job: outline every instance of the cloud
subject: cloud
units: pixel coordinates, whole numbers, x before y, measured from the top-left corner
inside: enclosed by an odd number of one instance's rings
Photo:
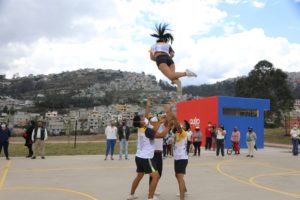
[[[33,0],[29,0],[25,1],[21,0],[1,0],[0,17],[0,25],[1,29],[0,34],[0,46],[10,42],[20,42],[29,43],[34,41],[41,37],[53,38],[76,37],[87,33],[87,31],[94,32],[91,27],[86,30],[86,27],[76,26],[76,21],[88,17],[105,19],[114,15],[114,5],[108,1],[98,1],[66,0],[63,1],[59,0],[47,0],[43,1]]]
[[[188,68],[197,72],[198,78],[182,78],[184,85],[190,84],[211,83],[229,78],[247,74],[259,60],[265,59],[273,63],[277,67],[289,71],[298,71],[300,64],[298,57],[300,53],[300,44],[294,44],[281,37],[273,38],[266,35],[263,29],[256,28],[249,30],[237,22],[227,20],[228,13],[218,7],[222,1],[214,0],[192,0],[188,2],[181,0],[154,1],[150,0],[134,0],[128,1],[124,0],[102,1],[90,0],[86,1],[78,0],[52,0],[47,1],[27,0],[26,4],[21,0],[3,0],[0,9],[0,24],[1,28],[0,35],[1,39],[0,46],[0,73],[12,77],[13,73],[18,73],[22,76],[30,74],[47,74],[75,70],[81,68],[98,68],[137,72],[143,72],[154,75],[159,79],[166,79],[159,70],[154,62],[150,61],[148,50],[155,40],[149,36],[153,31],[155,23],[164,22],[170,23],[175,39],[173,47],[176,53],[174,59],[177,71],[183,71]],[[223,34],[217,38],[208,34],[216,27],[222,28]],[[244,1],[230,0],[230,3],[245,3]]]
[[[253,0],[252,3],[253,6],[257,8],[264,8],[265,7],[265,3],[264,2],[256,1],[258,0]]]
[[[274,38],[266,36],[263,30],[257,28],[245,31],[244,31],[227,36],[214,37],[210,37],[199,39],[193,49],[196,53],[189,56],[191,57],[180,58],[179,66],[190,66],[200,76],[195,80],[186,80],[186,82],[184,83],[195,84],[200,81],[203,82],[212,83],[223,80],[227,78],[240,76],[243,75],[247,75],[249,71],[253,69],[254,65],[261,60],[267,60],[274,64],[274,68],[280,68],[286,71],[299,71],[300,61],[297,55],[300,55],[300,44],[289,43],[287,39],[279,37]]]

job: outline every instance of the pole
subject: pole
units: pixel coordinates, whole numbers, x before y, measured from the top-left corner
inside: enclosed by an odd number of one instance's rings
[[[74,148],[76,148],[77,136],[77,120],[76,118],[75,127],[75,135],[74,144]]]

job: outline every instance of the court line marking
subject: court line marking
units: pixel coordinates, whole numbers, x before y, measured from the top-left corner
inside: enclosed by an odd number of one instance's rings
[[[11,165],[11,161],[10,160],[6,162],[4,167],[2,171],[4,172],[0,173],[3,175],[1,175],[0,184],[0,190],[2,190],[5,183],[6,178],[9,171]]]
[[[300,193],[288,192],[282,190],[278,190],[270,186],[262,184],[258,184],[256,181],[256,179],[263,177],[272,176],[286,176],[295,175],[299,176],[300,175],[300,171],[296,172],[286,172],[276,173],[262,174],[255,176],[249,178],[249,182],[257,187],[274,192],[280,193],[285,195],[290,196],[297,198],[300,198]]]
[[[81,192],[69,189],[62,188],[48,187],[18,187],[20,186],[14,187],[4,187],[6,179],[7,176],[11,166],[12,161],[7,161],[2,171],[0,179],[0,191],[7,190],[34,190],[53,191],[58,191],[62,192],[69,193],[76,195],[85,197],[91,200],[100,200],[88,194]]]
[[[12,170],[10,171],[14,173],[33,172],[38,172],[55,171],[59,171],[72,170],[76,171],[77,170],[96,170],[115,169],[121,169],[136,168],[136,166],[134,165],[123,166],[125,165],[121,166],[112,166],[94,167],[73,167],[57,168],[39,169],[26,169],[16,170]],[[189,166],[194,166],[192,167],[199,166],[215,166],[215,163],[197,163],[193,164],[189,164]],[[172,164],[166,164],[165,163],[164,168],[172,168],[175,166]]]
[[[7,187],[2,189],[2,190],[11,191],[25,191],[23,190],[32,191],[45,191],[56,192],[60,192],[69,193],[78,196],[84,197],[90,200],[102,200],[85,193],[74,190],[63,188],[50,187],[46,187],[28,186],[15,186],[13,187]]]
[[[221,168],[224,163],[229,164],[227,163],[232,163],[232,159],[231,161],[224,161],[217,163],[217,165],[215,167],[218,173],[235,181],[254,187],[266,190],[272,192],[277,193],[288,196],[296,198],[300,198],[300,195],[298,194],[282,191],[271,187],[260,185],[255,182],[255,178],[265,176],[270,174],[262,174],[251,177],[246,181],[242,179],[236,177],[224,172]],[[291,173],[291,174],[300,172],[298,171],[285,168],[279,168],[266,165],[262,165],[269,168],[284,170],[288,171],[290,172],[285,172],[285,174],[287,173]],[[276,174],[280,174],[278,171]],[[281,174],[283,174],[282,171]],[[271,173],[274,174],[276,173]]]

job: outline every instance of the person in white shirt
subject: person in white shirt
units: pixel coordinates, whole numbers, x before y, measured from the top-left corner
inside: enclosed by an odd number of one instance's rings
[[[33,142],[33,152],[32,159],[36,159],[36,156],[39,154],[43,160],[44,158],[45,160],[45,141],[47,140],[48,136],[47,130],[43,125],[42,121],[38,121],[37,125],[33,130],[32,134],[32,138],[31,138]]]
[[[186,173],[186,168],[188,164],[188,160],[187,145],[187,132],[190,126],[190,125],[185,119],[182,125],[176,120],[175,121],[175,127],[174,152],[174,164],[175,176],[177,180],[179,188],[179,194],[176,195],[180,197],[180,200],[184,200],[187,195],[187,190],[185,182],[184,177]]]
[[[218,158],[220,150],[221,150],[221,152],[223,159],[225,155],[224,152],[224,143],[225,139],[226,131],[223,124],[219,125],[219,126],[217,130],[217,137],[216,135],[217,147],[216,155]]]
[[[189,128],[187,132],[187,154],[189,154],[190,153],[191,145],[193,142],[192,133],[193,135],[193,133],[190,128]]]
[[[160,132],[158,130],[159,126],[154,126],[150,124],[148,118],[150,110],[150,100],[148,99],[146,107],[144,116],[140,116],[138,115],[134,117],[133,122],[133,126],[138,128],[137,141],[137,150],[135,160],[136,165],[137,169],[136,170],[137,174],[132,183],[130,193],[127,200],[131,200],[139,198],[134,194],[141,180],[145,174],[149,174],[151,177],[151,181],[149,185],[148,200],[153,200],[157,198],[154,195],[159,178],[159,174],[155,163],[153,160],[155,149],[155,145],[154,138],[164,138],[172,126],[171,119],[173,119],[173,116],[169,106],[167,104],[165,107],[165,111],[167,114],[168,124],[166,128]]]
[[[157,38],[156,44],[153,45],[149,51],[150,53],[150,59],[154,61],[156,61],[156,63],[160,71],[170,80],[172,84],[176,84],[177,86],[177,92],[181,93],[182,92],[181,87],[181,81],[178,79],[185,76],[192,77],[197,77],[197,75],[191,71],[189,70],[184,71],[186,72],[176,72],[175,69],[175,65],[173,60],[171,59],[173,58],[175,53],[171,46],[169,43],[170,41],[172,45],[173,39],[173,34],[166,32],[170,30],[169,28],[168,30],[168,24],[162,23],[158,25],[156,25],[155,30],[156,33],[150,35],[153,37]]]
[[[292,141],[292,143],[293,147],[292,152],[294,156],[298,156],[298,148],[300,136],[300,131],[297,125],[298,124],[294,124],[294,125],[290,132],[291,137]]]
[[[256,134],[253,130],[253,127],[248,127],[248,131],[246,135],[246,141],[248,149],[248,155],[245,157],[249,157],[253,158],[254,156],[254,149],[256,142],[257,138]]]
[[[105,159],[106,161],[109,153],[111,154],[111,160],[114,160],[113,156],[114,154],[114,150],[117,138],[117,133],[118,131],[116,125],[115,127],[115,123],[113,120],[109,123],[111,124],[107,126],[105,130],[106,140],[106,152]]]
[[[154,138],[154,149],[155,147],[154,153],[153,160],[157,168],[157,170],[159,174],[159,181],[161,177],[163,169],[163,155],[162,157],[163,149],[163,138]],[[155,126],[157,124],[159,128],[158,128],[157,132],[160,133],[164,131],[168,124],[168,122],[166,118],[166,113],[161,113],[158,117],[160,118],[154,117],[153,116],[150,120],[150,123]],[[150,175],[149,182],[151,184],[152,179]],[[160,194],[156,192],[155,195],[157,196]]]

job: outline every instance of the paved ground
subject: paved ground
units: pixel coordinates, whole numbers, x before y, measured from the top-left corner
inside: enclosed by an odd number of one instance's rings
[[[37,199],[50,200],[123,200],[127,198],[131,183],[135,175],[135,170],[134,155],[130,155],[130,160],[125,160],[103,161],[104,156],[58,156],[48,157],[44,160],[40,159],[33,160],[19,157],[6,161],[0,158],[0,200],[33,200]],[[267,148],[256,152],[255,158],[245,158],[245,149],[240,156],[228,156],[224,159],[220,158],[216,158],[213,152],[202,151],[201,157],[190,157],[185,179],[190,195],[185,199],[192,200],[206,199],[215,200],[251,200],[255,199],[260,200],[281,200],[300,199],[300,157],[296,157],[292,156],[289,149],[271,148]],[[178,191],[177,183],[174,177],[173,166],[173,158],[168,158],[164,160],[164,168],[163,175],[157,190],[161,194],[159,200],[176,200]],[[146,197],[148,186],[148,178],[146,175],[140,184],[137,193],[140,199],[147,199]]]

